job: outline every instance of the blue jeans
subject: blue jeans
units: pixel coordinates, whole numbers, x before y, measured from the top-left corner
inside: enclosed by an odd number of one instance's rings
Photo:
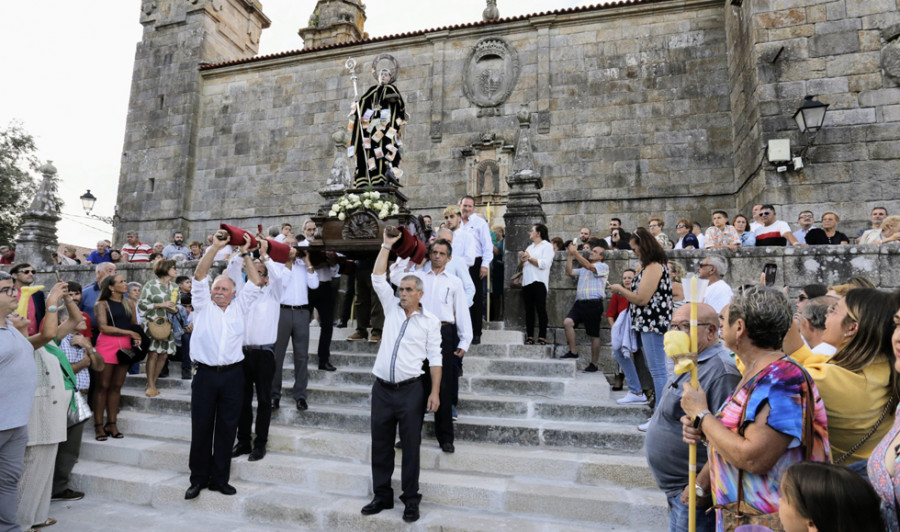
[[[626,358],[623,354],[621,349],[616,349],[613,353],[616,360],[624,373],[626,382],[629,392],[636,395],[640,395],[643,393],[641,383],[632,356]]]
[[[670,523],[669,532],[688,532],[689,511],[689,507],[681,502],[681,493],[671,497],[667,497]],[[714,532],[716,528],[715,512],[705,513],[707,508],[700,508],[699,506],[695,509],[696,515],[696,532]]]
[[[651,332],[639,332],[640,336],[642,347],[646,362],[652,378],[657,406],[660,402],[664,391],[667,378],[666,364],[665,363],[666,355],[664,349],[663,334]]]

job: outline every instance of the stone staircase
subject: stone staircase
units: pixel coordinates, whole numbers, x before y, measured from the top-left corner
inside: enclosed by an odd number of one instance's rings
[[[550,346],[523,346],[521,333],[485,330],[482,345],[474,346],[466,356],[460,384],[459,419],[455,425],[456,454],[442,454],[433,436],[432,415],[426,415],[421,464],[422,519],[410,526],[401,521],[402,503],[376,516],[363,517],[358,510],[371,499],[369,418],[371,370],[378,344],[342,340],[345,330],[337,330],[331,354],[337,372],[315,370],[315,329],[310,345],[309,411],[297,412],[289,398],[293,368],[285,367],[285,400],[273,417],[267,457],[252,464],[243,457],[232,461],[232,481],[239,493],[231,498],[205,490],[197,500],[185,501],[182,496],[188,485],[188,456],[190,437],[190,382],[174,378],[160,380],[160,397],[145,398],[143,376],[129,376],[123,389],[119,426],[126,438],[97,443],[87,429],[74,481],[90,498],[199,516],[214,515],[228,523],[224,530],[269,530],[280,528],[307,530],[481,530],[554,531],[603,530],[642,531],[667,529],[665,499],[654,484],[641,450],[644,437],[634,427],[648,418],[647,407],[616,405],[602,373],[579,373],[574,360],[554,360]],[[393,486],[399,496],[400,451]],[[93,530],[75,526],[65,530]]]

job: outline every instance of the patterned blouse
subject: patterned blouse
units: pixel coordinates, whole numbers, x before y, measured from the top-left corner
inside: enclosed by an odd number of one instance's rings
[[[894,423],[890,431],[881,441],[869,457],[867,466],[869,479],[881,499],[881,512],[886,531],[896,532],[900,531],[900,522],[898,518],[900,511],[900,475],[896,474],[900,471],[900,454],[894,458],[895,470],[893,477],[887,470],[885,462],[888,451],[900,431],[900,407],[899,405],[894,418]]]
[[[773,429],[793,438],[787,450],[778,460],[769,472],[762,474],[743,473],[743,489],[744,501],[763,513],[776,513],[779,508],[779,484],[784,471],[792,464],[803,460],[803,449],[801,445],[808,383],[812,384],[814,401],[814,439],[810,460],[817,462],[831,462],[825,406],[811,378],[804,377],[804,370],[794,363],[787,361],[785,357],[770,364],[748,382],[722,405],[716,416],[729,430],[737,433],[743,403],[748,402],[743,427],[755,420],[757,414],[767,403],[770,407],[766,424]],[[737,501],[737,484],[739,469],[728,463],[718,451],[714,443],[709,443],[709,459],[712,494],[716,505],[723,505]],[[724,531],[721,510],[717,510],[717,531]]]
[[[652,332],[660,334],[667,332],[673,311],[673,299],[671,282],[667,265],[662,265],[662,276],[649,302],[643,306],[638,306],[632,303],[630,305],[633,320],[632,329],[638,332]],[[640,272],[636,275],[632,284],[632,292],[637,293],[645,269],[641,268]]]
[[[177,285],[171,281],[164,285],[158,278],[146,283],[141,292],[137,305],[143,319],[142,324],[145,332],[150,339],[150,344],[147,348],[148,351],[159,353],[175,354],[175,343],[174,336],[171,332],[168,340],[156,340],[150,335],[148,323],[160,317],[168,320],[168,311],[163,308],[152,308],[156,304],[172,301],[172,294],[178,290]]]
[[[714,226],[709,227],[705,232],[706,242],[706,249],[715,246],[720,246],[741,245],[741,239],[734,227],[730,225],[726,225],[724,229],[720,230]]]

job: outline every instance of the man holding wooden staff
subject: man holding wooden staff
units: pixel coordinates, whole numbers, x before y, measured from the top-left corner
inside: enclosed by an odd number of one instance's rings
[[[685,415],[680,405],[683,387],[691,378],[691,371],[677,374],[666,383],[662,397],[650,422],[645,442],[648,463],[658,485],[666,494],[668,502],[671,532],[687,532],[689,528],[689,492],[694,490],[697,498],[696,531],[715,531],[715,515],[704,513],[711,504],[709,477],[705,475],[697,478],[694,485],[689,485],[689,446],[683,442],[681,417]],[[697,303],[697,371],[700,384],[707,396],[708,405],[721,405],[736,388],[741,376],[727,350],[718,340],[719,320],[716,311],[707,304]],[[690,332],[690,305],[684,305],[673,313],[670,331]],[[707,460],[706,447],[698,447],[695,470],[700,471]]]

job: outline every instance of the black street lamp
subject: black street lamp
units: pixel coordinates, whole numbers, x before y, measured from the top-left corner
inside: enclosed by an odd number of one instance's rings
[[[810,138],[814,137],[823,124],[828,106],[829,105],[813,100],[814,96],[806,96],[804,101],[793,117],[802,133],[804,133]]]
[[[111,225],[114,225],[116,216],[111,217],[107,217],[91,214],[91,212],[97,200],[97,198],[88,190],[80,198],[84,209],[87,216],[104,222]]]

